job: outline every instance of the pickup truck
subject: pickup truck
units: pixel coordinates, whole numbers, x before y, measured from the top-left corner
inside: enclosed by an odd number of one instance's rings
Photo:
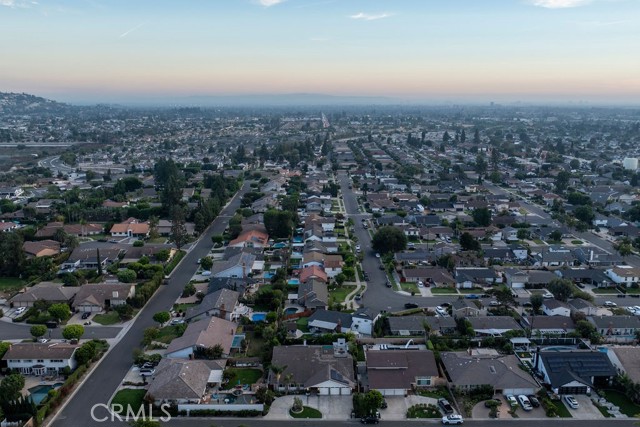
[[[442,410],[445,414],[451,414],[454,412],[453,408],[447,399],[441,398],[439,399],[438,400],[438,404]]]

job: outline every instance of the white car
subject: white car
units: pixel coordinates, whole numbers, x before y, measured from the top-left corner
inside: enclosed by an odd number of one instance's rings
[[[520,404],[525,411],[531,411],[533,408],[530,401],[526,395],[518,395],[517,399]]]
[[[579,404],[575,398],[571,395],[565,395],[564,397],[565,401],[569,407],[573,409],[577,409],[579,408]]]
[[[453,424],[463,424],[464,421],[462,415],[452,414],[442,417],[442,424],[448,425]]]
[[[18,315],[22,314],[23,313],[26,311],[26,307],[20,307],[16,309],[15,314]]]
[[[548,292],[544,294],[543,293],[543,298],[546,299],[553,299],[554,297],[554,295],[552,293]]]
[[[617,307],[617,304],[611,301],[605,301],[603,304],[604,307]]]
[[[636,309],[633,307],[626,307],[626,310],[632,314],[636,314]]]
[[[356,251],[360,252],[359,251],[361,250],[361,246],[360,245],[356,245]]]

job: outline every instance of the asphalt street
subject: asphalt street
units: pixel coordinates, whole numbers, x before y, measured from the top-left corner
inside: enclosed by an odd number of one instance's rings
[[[30,329],[31,325],[20,323],[11,323],[3,321],[0,321],[0,336],[2,340],[13,340],[31,338]],[[102,339],[115,338],[120,331],[122,327],[94,326],[85,326],[85,333],[83,338],[90,339]],[[62,337],[62,328],[48,329],[52,333],[47,333],[46,338],[61,339]]]
[[[139,314],[129,330],[113,349],[105,356],[100,364],[80,387],[75,395],[54,421],[48,425],[59,427],[74,427],[105,426],[113,423],[107,422],[99,423],[91,419],[91,408],[97,404],[108,404],[109,400],[132,365],[132,350],[140,346],[144,329],[157,325],[152,318],[154,313],[167,310],[171,307],[182,291],[185,284],[191,279],[197,268],[197,260],[207,255],[212,245],[211,236],[221,234],[227,226],[230,219],[239,207],[242,196],[249,188],[249,182],[245,182],[243,187],[205,232],[193,248],[189,251],[180,264],[173,272],[167,286],[161,286],[156,293]],[[100,417],[105,416],[105,410],[95,412]]]
[[[69,166],[62,161],[59,156],[55,156],[41,160],[37,163],[40,167],[49,168],[55,176],[59,173],[68,174],[74,172],[74,168]]]

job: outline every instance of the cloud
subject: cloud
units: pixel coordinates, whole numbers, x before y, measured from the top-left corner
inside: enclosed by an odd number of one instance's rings
[[[579,7],[585,5],[591,2],[591,0],[530,0],[530,3],[535,6],[547,8],[552,9],[557,9]]]
[[[13,0],[0,0],[0,6],[3,6],[11,8],[30,8],[34,6],[34,5],[38,5],[38,1]]]
[[[258,2],[261,6],[268,7],[274,6],[284,2],[286,0],[258,0]]]
[[[384,12],[384,13],[375,14],[371,14],[360,12],[360,13],[353,15],[350,16],[351,19],[358,20],[370,21],[382,19],[392,16],[392,14]]]

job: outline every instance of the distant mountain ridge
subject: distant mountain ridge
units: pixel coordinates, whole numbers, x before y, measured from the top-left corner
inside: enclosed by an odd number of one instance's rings
[[[46,113],[60,113],[75,108],[70,105],[30,94],[20,93],[0,92],[0,114],[10,114],[17,115],[21,114]]]

